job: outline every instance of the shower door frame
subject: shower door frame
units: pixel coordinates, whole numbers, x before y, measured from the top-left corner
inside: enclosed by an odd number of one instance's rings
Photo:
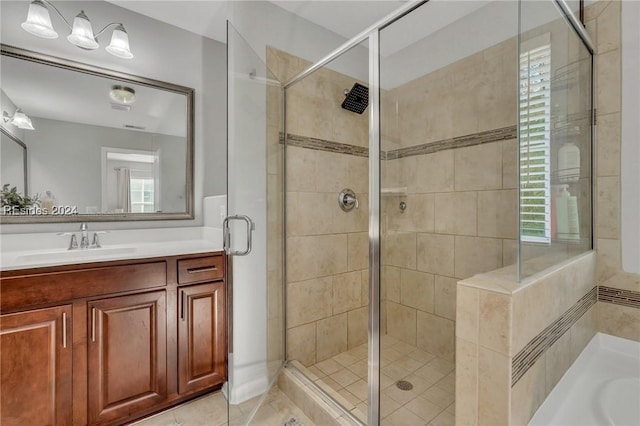
[[[367,28],[354,37],[287,81],[283,84],[284,122],[285,141],[284,150],[286,156],[286,90],[293,85],[321,68],[356,46],[368,40],[369,56],[369,95],[370,99],[369,122],[369,228],[368,234],[369,248],[369,307],[368,330],[368,391],[367,426],[379,426],[380,422],[380,276],[380,209],[381,177],[380,150],[381,146],[380,129],[380,31],[427,3],[430,0],[422,0],[409,3],[393,12]],[[548,0],[554,3],[570,26],[592,54],[596,51],[595,46],[583,26],[563,0]],[[286,208],[285,210],[284,231],[286,235]],[[592,145],[594,142],[594,129],[592,125]],[[283,192],[286,206],[286,187]],[[286,310],[286,291],[283,295]],[[286,238],[285,240],[285,259],[286,257]],[[592,89],[594,79],[592,73]],[[592,57],[592,71],[594,66]]]

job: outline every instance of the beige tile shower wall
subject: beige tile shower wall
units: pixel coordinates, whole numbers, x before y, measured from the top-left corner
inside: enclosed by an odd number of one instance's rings
[[[270,375],[274,374],[279,368],[282,361],[285,357],[284,348],[285,318],[283,294],[283,241],[284,205],[283,182],[284,178],[283,159],[283,148],[279,141],[279,136],[283,125],[281,106],[283,102],[281,89],[274,85],[267,85],[267,183],[267,296],[267,356]],[[273,69],[277,64],[274,55],[268,51],[267,58],[267,69]]]
[[[640,308],[631,306],[627,306],[602,301],[598,301],[596,306],[599,331],[604,333],[631,340],[640,341]],[[619,273],[600,285],[608,287],[636,292],[640,292],[640,275],[629,273]]]
[[[456,310],[456,283],[475,274],[490,271],[514,263],[517,233],[516,140],[508,140],[384,161],[382,186],[390,191],[382,197],[383,218],[382,295],[384,309],[383,328],[390,335],[442,357],[453,360]],[[382,120],[383,150],[402,148],[509,126],[516,125],[516,43],[510,40],[382,94]],[[407,208],[403,213],[399,208],[400,202],[406,202]]]
[[[286,196],[286,244],[287,358],[308,366],[366,342],[367,338],[368,274],[368,161],[366,157],[289,146],[286,151]],[[344,110],[340,106],[344,98],[344,89],[352,87],[355,79],[327,69],[321,69],[287,90],[287,133],[356,146],[368,146],[368,122],[366,114],[360,115]],[[309,62],[270,48],[274,62],[273,67],[280,75],[289,77]],[[338,206],[338,193],[348,187],[355,192],[359,201],[359,208],[345,213]]]
[[[624,273],[621,269],[621,133],[621,4],[617,1],[601,1],[585,9],[586,28],[598,48],[596,59],[596,105],[598,113],[598,124],[596,128],[596,147],[595,239],[595,243],[598,254],[598,281],[602,286],[640,291],[640,275]],[[599,330],[608,334],[640,341],[640,309],[602,302],[597,303]]]
[[[399,140],[399,147],[407,147],[474,133],[515,125],[517,112],[517,67],[513,59],[517,57],[517,46],[516,39],[503,42],[393,89],[391,95],[398,101],[382,105],[382,110],[391,108],[397,110],[397,136]],[[393,127],[385,131],[383,122],[383,135],[394,136]]]
[[[529,278],[523,284],[516,281],[515,267],[483,274],[459,282],[457,290],[456,358],[456,425],[525,425],[558,381],[597,331],[597,312],[594,304],[552,345],[541,356],[512,388],[512,363],[515,356],[531,341],[570,309],[595,286],[596,254],[592,252],[579,256]]]

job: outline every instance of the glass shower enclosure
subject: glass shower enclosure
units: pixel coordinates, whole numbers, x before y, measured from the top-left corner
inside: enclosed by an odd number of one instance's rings
[[[502,270],[518,281],[592,247],[592,235],[593,47],[587,34],[562,0],[539,2],[418,2],[404,6],[315,63],[269,46],[259,56],[231,25],[228,30],[229,68],[229,214],[232,222],[228,250],[242,252],[232,256],[229,343],[229,381],[226,388],[232,421],[249,422],[284,365],[339,410],[346,422],[354,424],[425,424],[433,421],[455,423],[456,283],[479,273]],[[253,235],[251,251],[243,257],[248,235]]]

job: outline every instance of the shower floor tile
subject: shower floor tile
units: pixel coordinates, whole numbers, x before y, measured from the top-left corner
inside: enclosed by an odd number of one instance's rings
[[[398,425],[409,424],[439,426],[453,425],[455,409],[455,364],[389,336],[383,336],[381,346],[381,413],[383,425]],[[367,381],[368,377],[367,360],[367,343],[307,367],[305,372],[311,380],[331,394],[339,394],[338,402],[347,403],[347,408],[360,419],[366,418],[367,404]],[[409,381],[414,387],[410,390],[401,390],[395,384],[400,380]]]

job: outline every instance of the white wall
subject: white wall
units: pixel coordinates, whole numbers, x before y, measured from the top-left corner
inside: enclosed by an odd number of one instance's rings
[[[0,156],[0,169],[1,175],[0,184],[10,183],[11,187],[15,186],[18,192],[24,195],[24,164],[23,160],[24,152],[23,148],[8,137],[3,134]],[[0,115],[5,111],[10,115],[13,115],[17,107],[5,93],[4,91],[0,90]],[[10,134],[24,143],[24,134],[25,130],[17,128],[8,122],[7,123],[1,122],[1,126]]]
[[[10,184],[10,188],[16,187],[18,193],[24,196],[25,192],[24,177],[24,157],[25,149],[8,136],[3,133],[0,136],[0,168],[1,176],[0,185]]]
[[[437,70],[466,57],[486,49],[518,34],[518,5],[516,1],[495,1],[477,10],[472,2],[454,2],[474,11],[439,30],[432,33],[429,27],[421,26],[419,22],[432,18],[434,12],[438,13],[436,6],[442,7],[443,3],[427,3],[382,31],[380,37],[381,53],[384,57],[381,61],[381,73],[385,82],[385,89],[392,89],[417,78]],[[395,52],[394,41],[399,39],[398,32],[414,32],[417,38],[420,34],[428,35],[399,51]],[[463,8],[459,13],[465,13]]]
[[[184,212],[186,209],[184,188],[186,184],[186,142],[184,138],[107,127],[97,126],[32,117],[35,130],[25,134],[25,142],[29,148],[28,162],[30,194],[40,194],[41,200],[48,189],[56,198],[56,204],[77,206],[79,214],[86,213],[86,207],[97,207],[99,211],[107,211],[102,205],[102,192],[101,147],[107,147],[151,151],[160,150],[160,169],[161,209],[165,212]]]
[[[233,25],[257,54],[263,62],[266,62],[266,45],[271,46],[312,62],[316,62],[347,41],[345,38],[322,27],[289,12],[266,1],[237,1],[230,4],[229,18]],[[355,51],[328,66],[331,69],[364,81],[368,81],[368,48],[357,47]]]
[[[17,108],[17,107],[10,98],[6,95],[4,91],[0,89],[0,107],[1,109],[0,114],[2,114],[5,110],[10,116],[14,114]],[[2,120],[1,126],[11,134],[17,138],[23,140],[25,130],[16,127],[9,122],[6,123]]]
[[[195,220],[103,223],[94,225],[94,229],[115,229],[187,226],[198,226],[202,224],[202,196],[221,194],[225,192],[226,120],[224,113],[226,106],[226,63],[225,46],[220,43],[102,1],[56,1],[56,5],[69,20],[82,8],[92,21],[95,30],[110,22],[123,22],[129,34],[134,59],[126,60],[113,57],[103,49],[109,40],[108,32],[100,38],[101,48],[94,51],[81,50],[66,41],[64,25],[55,14],[51,13],[53,23],[60,35],[59,39],[47,40],[32,36],[19,27],[25,19],[29,3],[24,1],[0,1],[1,39],[6,44],[94,65],[195,88],[195,129],[194,176]],[[2,225],[1,233],[72,231],[76,229],[77,224],[50,224],[18,225]]]
[[[640,29],[637,24],[640,20],[640,2],[627,0],[622,3],[622,145],[621,149],[622,167],[622,253],[623,269],[628,272],[640,273],[640,128],[640,82],[638,77],[640,73]]]

